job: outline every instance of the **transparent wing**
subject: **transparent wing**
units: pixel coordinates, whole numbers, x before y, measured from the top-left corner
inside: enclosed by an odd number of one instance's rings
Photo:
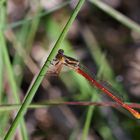
[[[95,73],[91,73],[86,67],[81,64],[80,63],[80,68],[85,71],[87,71],[85,72],[89,74],[87,75],[89,75],[99,83],[107,89],[114,95],[121,99],[123,102],[124,100],[124,98],[122,94],[118,91],[108,82],[104,80],[99,79],[96,75]]]
[[[59,75],[61,70],[62,70],[63,64],[64,63],[58,62],[53,62],[55,61],[51,62],[51,66],[50,64],[49,69],[47,72],[47,76],[58,76]]]

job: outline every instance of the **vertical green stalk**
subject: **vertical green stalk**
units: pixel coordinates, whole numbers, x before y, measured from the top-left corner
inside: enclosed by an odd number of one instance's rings
[[[37,90],[40,84],[43,79],[43,76],[41,75],[45,75],[46,71],[47,72],[49,64],[49,60],[52,60],[55,56],[67,33],[72,24],[76,17],[79,11],[84,3],[85,0],[79,0],[79,1],[75,9],[74,10],[74,11],[68,21],[59,37],[54,46],[50,54],[42,68],[36,78],[31,86],[27,92],[26,96],[20,109],[16,117],[7,133],[4,139],[7,140],[11,140],[12,135],[14,134],[17,127],[21,119],[24,115],[27,109],[27,108],[31,102],[33,97],[34,97],[35,93]]]
[[[2,100],[4,100],[3,95],[3,59],[2,48],[2,44],[0,44],[0,103],[1,105],[4,101]],[[0,140],[4,134],[4,131],[7,126],[8,119],[9,119],[8,115],[10,114],[7,113],[1,113],[0,116]],[[0,24],[1,22],[0,27],[0,42],[3,42],[2,33],[2,29],[4,28],[4,24],[3,24],[5,20],[5,9],[4,11],[5,7],[4,9],[3,4],[5,1],[3,1],[5,0],[1,1],[0,6]]]
[[[87,138],[90,126],[92,117],[93,115],[93,113],[95,106],[89,106],[88,109],[86,119],[83,130],[82,137],[81,139],[84,140],[88,139]],[[91,98],[92,98],[91,101],[92,102],[97,100],[97,93],[96,95],[97,90],[93,89],[92,93],[94,93]]]
[[[2,103],[2,99],[3,87],[3,81],[2,83],[3,79],[3,61],[2,48],[0,44],[0,105]],[[0,38],[0,40],[1,40],[1,39]]]
[[[90,126],[92,117],[93,115],[93,113],[95,106],[89,106],[88,111],[86,118],[86,120],[83,131],[82,140],[86,140],[87,138]],[[105,55],[103,54],[102,54],[99,60],[100,61],[100,65],[99,70],[97,76],[97,77],[101,77],[102,74],[104,69],[104,62],[103,64],[104,61],[103,60],[105,59]],[[101,92],[99,90],[94,88],[92,92],[91,102],[94,102],[100,99],[99,98],[98,92]]]
[[[2,83],[3,77],[3,60],[2,49],[2,45],[0,45],[0,104],[2,100],[2,90],[3,92],[2,88],[3,82]],[[2,30],[4,26],[3,22],[5,21],[4,15],[5,16],[3,7],[0,5],[0,24],[1,22],[0,27],[0,42],[4,41],[3,40],[2,35]]]
[[[3,59],[2,50],[2,46],[0,44],[0,104],[2,103],[2,99],[3,85],[3,81],[2,83],[3,79]],[[0,40],[1,40],[1,39],[0,38]]]
[[[1,17],[4,17],[2,18],[1,19],[1,23],[0,36],[2,51],[5,64],[7,68],[7,73],[9,78],[9,82],[11,86],[11,90],[12,90],[15,103],[19,103],[20,101],[18,93],[19,93],[18,90],[18,86],[17,88],[16,83],[14,78],[14,74],[12,68],[12,64],[11,66],[10,60],[7,49],[6,42],[4,37],[3,28],[5,25],[6,9],[5,5],[4,7],[3,5],[0,10],[1,10]],[[26,128],[25,130],[25,124],[22,118],[21,121],[21,129],[20,127],[21,132],[23,139],[26,140],[27,140],[27,136],[24,134],[26,133],[22,133],[23,132],[25,132]]]
[[[0,34],[0,38],[4,38],[3,39],[4,42],[1,42],[3,51],[4,58],[4,62],[5,62],[7,69],[6,67],[8,75],[10,84],[11,85],[11,89],[13,93],[13,97],[15,101],[15,103],[19,103],[20,101],[18,93],[19,94],[18,90],[19,91],[17,86],[16,85],[15,78],[14,80],[14,75],[11,63],[10,64],[10,59],[8,55],[8,52],[6,46],[5,40],[3,35],[2,34],[1,32]],[[24,132],[26,131],[25,124],[22,118],[21,121],[21,126],[23,137],[24,140],[27,140],[27,136]]]

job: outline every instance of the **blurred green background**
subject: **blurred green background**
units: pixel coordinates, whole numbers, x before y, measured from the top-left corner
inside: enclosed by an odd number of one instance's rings
[[[67,36],[62,46],[66,55],[76,58],[92,72],[96,74],[99,79],[108,81],[121,95],[128,102],[134,102],[139,103],[140,97],[140,28],[138,24],[140,20],[139,0],[133,0],[133,2],[129,0],[90,0],[85,2],[76,19],[72,25]],[[0,2],[0,106],[0,139],[3,139],[15,115],[20,103],[24,98],[33,78],[39,71],[41,67],[44,63],[57,39],[70,16],[77,2],[76,0],[69,1],[57,0],[8,0],[5,2],[4,0]],[[128,112],[121,108],[117,108],[102,106],[84,106],[80,105],[76,106],[65,105],[61,105],[61,101],[88,101],[105,103],[110,100],[97,89],[93,87],[82,77],[75,72],[66,68],[57,76],[53,75],[48,77],[44,74],[44,80],[37,91],[32,103],[37,105],[30,108],[26,114],[24,121],[22,121],[21,126],[16,133],[13,139],[18,140],[105,140],[139,140],[140,122],[136,119]],[[52,105],[50,101],[58,102],[58,105]],[[116,10],[123,14],[121,16]]]

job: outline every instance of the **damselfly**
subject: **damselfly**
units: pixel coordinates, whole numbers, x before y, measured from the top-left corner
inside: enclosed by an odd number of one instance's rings
[[[61,49],[60,49],[57,54],[54,60],[53,59],[53,64],[57,73],[59,73],[64,65],[72,69],[79,74],[85,78],[94,86],[99,89],[104,93],[107,95],[120,105],[127,110],[135,117],[138,119],[140,119],[140,113],[138,112],[127,104],[123,102],[124,101],[113,93],[112,88],[108,88],[104,85],[106,84],[102,84],[102,82],[101,82],[97,80],[96,81],[95,74],[93,77],[89,74],[86,72],[85,71],[81,66],[79,61],[71,57],[64,55],[64,51]],[[111,87],[111,85],[109,86]]]

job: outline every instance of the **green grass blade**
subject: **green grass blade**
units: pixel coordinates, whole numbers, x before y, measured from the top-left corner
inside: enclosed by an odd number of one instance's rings
[[[16,82],[15,81],[13,72],[12,67],[10,61],[10,57],[9,59],[8,53],[5,42],[2,42],[3,50],[4,58],[4,62],[5,62],[8,75],[9,81],[10,84],[12,89],[13,95],[14,98],[16,103],[20,103],[18,102],[20,101],[18,96],[16,95],[20,92],[18,92],[18,87],[16,86]],[[1,35],[1,39],[2,37],[4,41],[4,36]]]
[[[2,44],[3,49],[4,59],[7,69],[7,73],[8,73],[9,80],[11,87],[11,88],[13,92],[13,96],[16,103],[19,103],[20,101],[18,94],[19,92],[18,91],[18,87],[16,85],[15,78],[14,80],[14,75],[11,64],[10,65],[10,60],[8,54],[5,42],[1,42]],[[25,123],[24,125],[23,119],[21,120],[22,132],[25,132],[25,130],[23,130],[25,127]],[[4,41],[4,36],[1,34],[0,33],[0,38],[3,38]],[[24,140],[28,139],[27,138],[27,136],[23,135]]]
[[[79,1],[75,9],[67,23],[58,39],[55,44],[54,47],[51,52],[48,58],[40,71],[38,75],[34,81],[32,85],[29,89],[26,96],[20,109],[16,117],[7,133],[5,137],[5,140],[11,140],[11,138],[15,132],[15,130],[17,127],[21,119],[21,117],[23,117],[26,111],[28,106],[31,102],[33,97],[34,97],[35,93],[37,90],[40,84],[43,79],[43,76],[41,75],[45,75],[46,71],[47,72],[49,64],[49,61],[47,60],[52,60],[55,56],[67,33],[72,24],[76,17],[83,4],[85,0],[79,0]]]
[[[5,18],[5,8],[3,7],[3,3],[6,1],[4,0],[2,2],[1,0],[0,7],[0,23],[1,21],[0,26],[0,42],[3,42],[2,31],[1,31],[4,26]],[[0,45],[0,104],[2,101],[2,94],[3,88],[2,90],[3,85],[2,87],[3,83],[2,81],[3,79],[3,60],[2,49],[2,45]]]
[[[2,95],[3,91],[3,59],[2,50],[2,46],[0,44],[0,104],[2,103],[2,99],[3,93]],[[1,43],[1,39],[0,37],[0,41]]]
[[[109,15],[111,16],[118,21],[132,30],[136,32],[140,33],[140,25],[135,22],[129,18],[119,12],[112,8],[108,5],[99,0],[89,0],[89,1],[105,12]]]
[[[2,49],[3,56],[5,64],[7,68],[7,73],[9,78],[9,82],[11,86],[11,90],[12,90],[15,103],[19,103],[20,101],[18,94],[18,88],[16,84],[16,82],[14,78],[14,73],[12,69],[12,64],[11,66],[10,60],[7,49],[6,42],[4,36],[4,34],[2,30],[4,28],[0,28],[1,29],[0,32],[0,37]],[[27,140],[27,136],[25,136],[22,132],[24,131],[25,133],[24,127],[25,129],[25,124],[22,118],[21,121],[21,126],[20,128],[23,139]],[[6,7],[2,6],[4,7],[1,7],[1,11],[2,17],[6,17],[5,14],[6,16]],[[1,26],[4,27],[5,25],[5,18],[3,18],[1,21]]]
[[[84,140],[88,139],[87,138],[90,126],[92,117],[93,116],[93,112],[95,108],[95,106],[89,106],[86,116],[86,119],[83,130],[82,137],[81,139]],[[97,90],[93,89],[92,93],[94,93],[92,96],[91,102],[92,101],[96,101],[98,96],[97,95]]]
[[[89,106],[86,118],[85,124],[83,130],[82,140],[86,140],[87,138],[90,126],[92,117],[93,115],[93,113],[95,106]],[[93,88],[91,98],[91,102],[92,102],[96,101],[100,99],[100,95],[97,93],[101,92],[97,89]],[[102,74],[104,67],[104,63],[101,64],[103,65],[100,65],[99,70],[97,76],[98,77],[100,77]],[[103,61],[105,58],[105,57],[103,54],[100,59],[101,59],[101,62],[103,62]]]
[[[69,102],[65,101],[67,102],[60,100],[47,100],[44,102],[34,104],[30,104],[28,107],[28,109],[32,109],[45,108],[48,106],[66,105],[73,105],[77,106],[75,105],[82,106],[104,106],[109,107],[107,106],[113,107],[114,107],[114,106],[119,108],[121,106],[116,103],[112,102],[104,102],[106,103],[99,101],[94,102],[88,101],[83,101]],[[3,112],[15,110],[19,109],[22,105],[23,104],[4,104],[0,105],[0,112]],[[140,109],[140,104],[138,103],[129,102],[125,102],[125,104],[127,104],[134,108]]]
[[[0,104],[4,103],[3,92],[3,64],[4,66],[3,61],[4,61],[3,57],[3,53],[2,44],[0,46]],[[5,24],[5,7],[3,5],[4,3],[3,2],[5,1],[1,1],[0,6],[0,22],[1,20],[0,28],[0,42],[2,43],[4,42],[3,37],[3,35],[2,30],[5,25],[4,22]],[[8,122],[9,117],[9,113],[3,113],[1,114],[0,115],[0,122],[1,126],[0,129],[1,127],[0,132],[0,139],[3,138],[3,137],[5,133],[4,129],[5,130],[6,129]]]
[[[2,51],[2,47],[0,44],[0,104],[4,103],[3,102],[3,58]],[[5,126],[6,128],[7,122],[2,120],[5,118],[9,118],[6,116],[8,116],[5,112],[4,114],[0,114],[0,118],[1,122],[0,120],[1,127],[0,132],[0,136],[3,136],[4,130]],[[1,39],[0,37],[0,41],[1,43]]]
[[[0,121],[1,119],[0,125],[1,123],[0,129],[1,127],[0,132],[0,140],[2,138],[3,140],[3,136],[4,137],[7,126],[9,119],[9,112],[2,112],[4,113],[0,114]]]

